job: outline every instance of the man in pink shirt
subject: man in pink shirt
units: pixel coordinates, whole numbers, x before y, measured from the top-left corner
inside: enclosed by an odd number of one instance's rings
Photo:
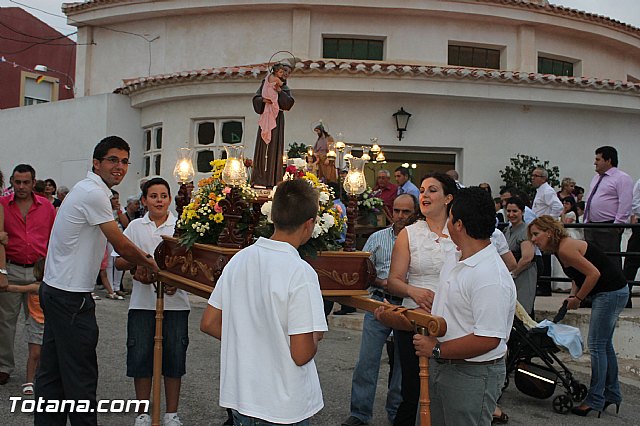
[[[383,200],[384,204],[385,215],[390,219],[392,215],[394,201],[397,195],[397,186],[390,182],[390,172],[383,169],[379,171],[378,170],[376,186],[372,189],[375,196]]]
[[[596,174],[593,178],[586,199],[584,218],[584,223],[628,223],[631,212],[633,193],[633,181],[629,175],[617,168],[618,162],[617,150],[610,146],[604,146],[596,149],[594,162]],[[587,228],[584,232],[585,240],[605,252],[619,252],[623,228]],[[617,257],[615,263],[621,267],[621,258]]]
[[[8,234],[9,240],[6,246],[6,259],[8,279],[14,285],[24,285],[36,281],[33,275],[33,265],[40,257],[46,257],[49,238],[55,217],[55,210],[52,204],[45,198],[32,193],[35,182],[35,171],[32,166],[25,164],[20,164],[14,168],[11,178],[11,182],[14,193],[0,198],[0,203],[4,210],[5,230]],[[27,293],[16,293],[0,292],[0,385],[6,384],[14,367],[14,341],[17,321],[20,311],[20,306],[26,306],[26,299]]]

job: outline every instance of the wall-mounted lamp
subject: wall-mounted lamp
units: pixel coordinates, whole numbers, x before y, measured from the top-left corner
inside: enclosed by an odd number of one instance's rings
[[[75,83],[73,78],[69,75],[63,72],[53,69],[47,67],[47,66],[39,64],[34,67],[34,70],[42,73],[51,72],[59,74],[64,76],[68,78],[71,83],[71,87],[67,86],[69,85],[64,85],[64,87],[68,90],[73,90],[74,96],[76,92],[76,90]]]
[[[398,132],[398,140],[400,141],[403,136],[403,132],[407,131],[407,126],[410,118],[412,114],[406,111],[401,107],[397,112],[393,114],[396,122],[396,129]]]

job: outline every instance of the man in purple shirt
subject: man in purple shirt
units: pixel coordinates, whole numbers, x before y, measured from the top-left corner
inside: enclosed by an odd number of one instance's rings
[[[618,162],[617,150],[610,146],[604,146],[596,149],[594,162],[596,174],[592,179],[585,208],[584,223],[627,223],[631,212],[633,189],[633,182],[630,176],[617,168]],[[606,252],[619,252],[623,228],[587,228],[584,232],[585,240]],[[621,265],[621,258],[617,258],[616,264]]]

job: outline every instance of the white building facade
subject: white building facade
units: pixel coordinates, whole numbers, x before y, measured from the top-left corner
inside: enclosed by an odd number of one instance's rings
[[[258,116],[252,109],[251,99],[265,75],[267,61],[274,52],[285,50],[300,58],[288,82],[297,103],[286,115],[286,142],[315,143],[311,124],[322,118],[333,135],[343,131],[348,144],[364,145],[377,136],[390,163],[386,165],[370,164],[370,176],[379,168],[392,168],[404,162],[416,164],[416,176],[431,170],[457,169],[466,186],[488,181],[496,190],[501,183],[499,172],[518,153],[533,155],[560,167],[561,176],[571,176],[585,187],[594,173],[592,165],[595,147],[608,144],[618,148],[621,168],[637,179],[640,175],[632,159],[640,157],[640,30],[611,19],[548,4],[545,0],[430,0],[264,1],[96,0],[64,5],[63,10],[79,31],[76,80],[78,103],[97,96],[118,109],[106,108],[112,115],[95,119],[108,124],[102,127],[127,139],[134,147],[130,172],[120,193],[135,193],[139,178],[157,174],[171,180],[178,147],[189,146],[196,149],[202,178],[210,158],[219,156],[225,143],[243,143],[249,158],[253,156]],[[52,176],[63,155],[88,158],[100,132],[77,133],[71,123],[53,142],[57,148],[42,167]],[[40,125],[29,128],[26,112],[44,108],[70,112],[78,110],[68,102],[23,108],[24,114],[13,113],[7,138],[31,141]],[[393,115],[401,106],[412,114],[407,130],[399,141]],[[6,114],[0,111],[0,125],[10,124]],[[8,169],[7,159],[1,159],[0,168]],[[105,108],[95,108],[100,115]]]

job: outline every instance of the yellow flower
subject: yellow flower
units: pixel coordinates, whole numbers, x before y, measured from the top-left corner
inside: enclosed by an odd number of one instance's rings
[[[305,173],[304,179],[308,180],[312,182],[314,186],[318,186],[319,182],[317,177],[315,174],[308,172]]]
[[[213,220],[217,223],[221,223],[224,219],[224,217],[222,213],[215,213],[217,214],[213,215]]]
[[[215,215],[213,214],[209,214],[208,218],[210,219],[208,220],[214,220]]]

